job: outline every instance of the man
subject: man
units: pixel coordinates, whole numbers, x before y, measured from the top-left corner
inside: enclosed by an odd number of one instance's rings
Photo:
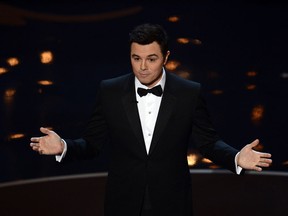
[[[99,153],[101,146],[108,142],[111,146],[111,158],[107,183],[105,202],[105,215],[112,216],[118,215],[133,216],[145,215],[164,216],[192,216],[192,202],[191,183],[189,169],[187,162],[187,148],[191,136],[202,154],[216,163],[238,174],[244,169],[261,171],[263,167],[268,167],[272,162],[270,154],[258,152],[252,149],[260,142],[256,140],[246,146],[239,151],[222,141],[214,129],[201,94],[201,84],[183,79],[173,74],[166,72],[164,67],[169,55],[167,34],[161,26],[152,24],[144,24],[136,27],[130,34],[130,57],[133,72],[116,78],[102,81],[99,88],[95,109],[88,123],[86,131],[80,139],[75,140],[67,139],[63,140],[53,131],[43,128],[39,129],[47,136],[31,138],[31,148],[41,154],[56,155],[58,161],[73,157],[77,159],[93,157]]]

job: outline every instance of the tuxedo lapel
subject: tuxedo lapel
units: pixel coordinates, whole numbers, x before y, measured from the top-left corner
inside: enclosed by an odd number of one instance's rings
[[[153,137],[149,151],[149,154],[151,154],[158,142],[161,135],[169,121],[171,115],[176,103],[176,97],[173,88],[173,84],[171,84],[171,79],[173,79],[170,74],[166,74],[166,82],[164,91],[163,96],[159,110],[157,120],[155,125]],[[145,143],[142,131],[141,123],[137,105],[135,87],[135,83],[134,76],[132,73],[128,80],[124,86],[124,93],[122,99],[123,106],[126,112],[127,117],[130,123],[130,125],[141,146],[142,150],[146,153]]]
[[[149,151],[149,154],[151,154],[157,144],[160,137],[166,126],[167,125],[171,115],[176,103],[176,98],[173,93],[172,86],[170,81],[171,77],[169,77],[169,74],[166,74],[166,82],[164,91],[163,96],[159,110],[157,120],[155,125],[153,137]]]
[[[142,132],[141,124],[137,105],[135,89],[134,75],[131,75],[128,81],[124,87],[124,93],[122,99],[123,106],[126,112],[127,117],[130,123],[131,128],[133,131],[138,140],[141,145],[141,147],[146,153],[144,138]]]

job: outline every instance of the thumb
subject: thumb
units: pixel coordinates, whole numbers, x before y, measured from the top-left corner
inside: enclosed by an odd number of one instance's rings
[[[259,144],[259,140],[258,139],[254,140],[251,144],[250,142],[250,147],[252,148],[257,146]]]
[[[41,127],[40,130],[41,132],[48,135],[48,134],[52,131],[47,128]]]

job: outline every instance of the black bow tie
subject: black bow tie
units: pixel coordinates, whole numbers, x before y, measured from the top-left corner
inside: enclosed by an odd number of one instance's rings
[[[162,88],[161,85],[158,85],[150,89],[148,89],[140,88],[140,86],[137,90],[137,94],[138,93],[140,97],[147,95],[149,93],[151,93],[157,96],[161,96],[163,91],[162,92]]]

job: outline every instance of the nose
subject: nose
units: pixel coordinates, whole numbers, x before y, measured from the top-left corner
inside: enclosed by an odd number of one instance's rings
[[[143,61],[145,60],[141,61],[140,68],[140,70],[144,71],[145,69],[146,71],[147,67],[145,61]]]

